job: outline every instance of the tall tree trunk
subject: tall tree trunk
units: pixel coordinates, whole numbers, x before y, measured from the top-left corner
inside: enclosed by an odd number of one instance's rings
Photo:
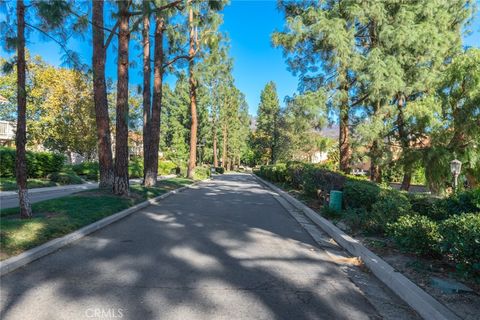
[[[227,146],[228,140],[227,131],[227,127],[225,124],[223,127],[223,137],[222,156],[222,167],[226,170],[228,170],[227,163]]]
[[[129,14],[128,10],[129,4],[127,1],[118,1],[119,13],[118,57],[117,74],[117,94],[116,117],[116,137],[115,162],[113,193],[120,195],[128,195],[129,191],[128,164],[128,80],[129,76],[128,72],[129,62]]]
[[[214,167],[218,167],[218,163],[217,146],[217,135],[216,128],[214,125],[213,134],[213,157]]]
[[[397,120],[398,136],[400,140],[400,144],[402,148],[403,166],[403,174],[402,185],[400,186],[400,190],[409,191],[412,178],[412,171],[413,169],[410,161],[406,160],[407,154],[409,151],[410,146],[408,138],[408,134],[405,127],[405,119],[403,114],[403,110],[405,106],[405,97],[403,94],[399,94],[397,99],[397,103],[398,115]]]
[[[405,159],[409,150],[410,144],[409,146],[408,134],[405,127],[405,121],[403,111],[405,104],[405,98],[403,94],[400,94],[397,100],[397,104],[398,112],[397,122],[398,132],[404,160],[403,166],[404,174],[401,185],[400,189],[405,191],[409,190],[411,184],[412,172],[413,169],[410,161]]]
[[[153,97],[153,101],[150,130],[150,143],[148,151],[148,164],[146,168],[145,181],[145,186],[153,186],[157,184],[158,166],[158,157],[160,133],[160,122],[161,118],[162,96],[163,68],[163,46],[164,24],[163,18],[158,13],[156,16],[154,59],[154,74]]]
[[[217,146],[217,111],[215,106],[213,111],[212,109],[212,125],[213,145],[213,165],[214,167],[218,167],[218,163]]]
[[[340,107],[340,115],[339,128],[340,132],[339,137],[340,164],[339,164],[341,172],[349,173],[350,169],[351,151],[349,139],[349,116],[348,93],[348,86],[345,82],[341,88],[343,96]]]
[[[197,129],[198,125],[197,121],[196,98],[196,81],[194,77],[194,66],[195,44],[195,31],[193,23],[193,9],[190,7],[189,14],[190,37],[189,42],[189,73],[190,95],[190,107],[191,119],[190,142],[190,152],[189,157],[187,174],[187,178],[193,179],[196,162]]]
[[[379,183],[383,182],[382,181],[381,169],[377,162],[378,158],[377,156],[371,156],[370,171],[370,180]],[[371,154],[378,152],[378,143],[374,142],[371,149]]]
[[[272,164],[274,164],[276,160],[277,147],[278,133],[277,122],[278,120],[276,116],[274,114],[273,127],[272,135],[271,154],[271,158],[270,159]]]
[[[377,140],[375,140],[372,144],[369,154],[370,158],[370,180],[373,181],[380,183],[382,182],[381,170],[379,164],[379,159],[381,156],[381,151]],[[374,118],[378,114],[380,107],[380,102],[378,101],[374,103],[373,104],[373,110]]]
[[[93,45],[93,53],[92,57],[94,89],[93,87],[96,122],[99,169],[100,180],[99,183],[99,188],[111,188],[113,184],[113,166],[111,142],[110,125],[105,76],[106,50],[104,43],[104,20],[103,16],[104,10],[104,4],[103,0],[92,0],[93,4],[92,21]]]
[[[143,4],[143,12],[144,10],[142,35],[143,49],[143,146],[144,168],[144,184],[146,184],[147,171],[149,167],[149,159],[148,161],[149,154],[150,142],[151,106],[151,92],[150,88],[151,84],[150,40],[150,21],[149,2],[145,1]]]
[[[17,3],[17,84],[17,117],[16,140],[16,158],[15,165],[16,179],[18,190],[20,213],[20,217],[23,219],[27,219],[33,217],[28,195],[27,182],[26,144],[26,87],[25,89],[26,75],[25,46],[25,6],[23,0],[19,0]]]

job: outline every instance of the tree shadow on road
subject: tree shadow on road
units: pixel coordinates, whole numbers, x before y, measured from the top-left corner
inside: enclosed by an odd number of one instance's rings
[[[167,199],[87,237],[2,278],[1,319],[26,319],[32,315],[37,319],[91,319],[92,309],[122,311],[123,319],[216,319],[220,318],[245,319],[363,319],[379,317],[374,309],[337,265],[331,262],[325,254],[315,246],[311,238],[276,201],[272,196],[248,175],[225,175]]]

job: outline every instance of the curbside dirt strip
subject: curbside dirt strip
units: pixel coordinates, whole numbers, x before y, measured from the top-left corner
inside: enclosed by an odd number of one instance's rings
[[[159,200],[163,199],[196,185],[198,182],[193,183],[193,184],[176,189],[151,199],[145,201],[92,223],[62,237],[54,239],[34,248],[28,250],[18,255],[0,262],[0,277],[46,255],[50,254],[67,245],[117,221],[124,218],[141,209],[153,204],[157,204]],[[199,182],[209,181],[207,179]]]
[[[348,235],[310,208],[284,191],[272,184],[255,175],[256,179],[275,192],[306,215],[311,221],[317,225],[338,243],[342,247],[347,250],[350,254],[360,258],[363,262],[378,279],[404,301],[424,319],[429,319],[456,320],[460,318],[448,308],[439,302],[407,278],[402,274],[398,272],[386,262],[365,247],[358,241]]]

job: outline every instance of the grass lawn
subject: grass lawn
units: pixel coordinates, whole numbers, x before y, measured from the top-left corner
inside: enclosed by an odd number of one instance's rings
[[[140,185],[132,185],[129,197],[116,196],[101,190],[90,190],[67,196],[35,203],[31,206],[35,217],[26,221],[19,218],[18,208],[12,208],[0,210],[0,260],[8,258],[53,239],[62,236],[89,224],[146,200],[194,182],[192,180],[181,178],[173,178],[159,181],[156,187],[146,188]]]
[[[51,181],[47,179],[28,179],[27,184],[29,189],[56,186],[60,184]],[[0,178],[0,191],[5,191],[16,190],[17,188],[16,182],[15,178]]]

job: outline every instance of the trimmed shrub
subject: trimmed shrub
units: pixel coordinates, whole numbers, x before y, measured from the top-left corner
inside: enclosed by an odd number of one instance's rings
[[[412,194],[408,194],[409,200],[412,206],[412,210],[420,215],[425,216],[433,220],[437,221],[445,219],[449,216],[449,214],[445,207],[441,204],[443,200],[423,195]]]
[[[98,162],[83,162],[83,163],[72,165],[71,168],[77,175],[86,177],[85,178],[85,179],[90,180],[97,181],[99,177],[99,166]]]
[[[278,164],[274,165],[260,166],[260,175],[266,179],[273,182],[285,182],[286,180],[286,165],[284,164]]]
[[[10,178],[15,176],[15,149],[9,148],[0,147],[0,177]]]
[[[396,221],[400,217],[409,214],[411,211],[411,205],[406,195],[396,190],[390,189],[383,189],[380,193],[375,203],[373,204],[368,216],[370,225],[367,231],[375,233],[384,233],[387,224]]]
[[[82,184],[83,182],[81,178],[75,174],[73,173],[61,172],[57,172],[49,175],[48,177],[50,181],[58,183],[63,185],[76,184]]]
[[[211,172],[209,167],[206,167],[200,166],[195,168],[194,177],[195,180],[203,180],[208,178],[209,177],[210,177]]]
[[[346,181],[345,186],[343,190],[343,196],[345,204],[347,208],[363,208],[368,211],[372,210],[372,206],[378,200],[381,190],[380,186],[372,182],[363,180],[351,179],[351,178]]]
[[[414,253],[426,256],[438,256],[440,252],[439,249],[439,244],[442,238],[440,233],[438,224],[425,216],[415,214],[413,215],[407,215],[399,217],[397,222],[387,224],[387,233],[401,249]]]
[[[457,214],[467,213],[472,212],[480,212],[480,188],[466,191],[454,194],[447,198],[442,199],[438,204],[443,210],[447,211],[449,216]]]
[[[158,175],[164,175],[175,174],[175,170],[177,166],[174,162],[166,160],[164,161],[159,161],[158,164]]]
[[[441,223],[440,227],[440,231],[443,237],[441,248],[442,252],[450,256],[451,258],[456,264],[457,271],[464,276],[472,276],[478,280],[480,280],[480,213],[466,213],[459,215],[455,215]]]
[[[311,166],[310,164],[307,164],[299,162],[295,162],[291,161],[293,162],[288,162],[286,166],[286,178],[287,182],[297,189],[301,189],[304,183],[303,176],[306,167]]]
[[[35,152],[27,151],[26,155],[27,163],[27,174],[28,178],[44,178],[52,173],[61,171],[64,165],[65,160],[65,156],[60,154],[48,152]],[[16,151],[12,148],[0,148],[0,176],[5,177],[15,177],[15,163]]]
[[[343,190],[345,184],[346,178],[341,174],[327,170],[326,169],[313,166],[309,166],[311,167],[307,167],[303,175],[304,179],[303,189],[308,195],[315,196],[318,190],[320,189],[328,193],[332,190]]]
[[[143,158],[136,157],[136,158],[131,159],[128,164],[128,166],[129,178],[143,178],[143,169],[144,171],[143,162]]]
[[[371,219],[368,211],[364,208],[348,208],[343,211],[343,221],[349,226],[352,231],[357,232],[371,229]]]

